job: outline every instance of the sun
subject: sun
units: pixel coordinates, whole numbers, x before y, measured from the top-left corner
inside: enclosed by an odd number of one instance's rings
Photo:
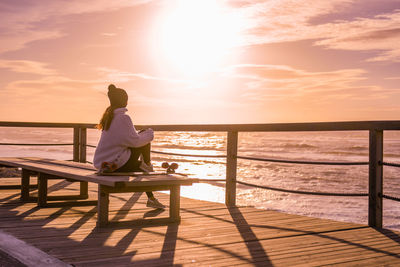
[[[232,48],[236,46],[239,40],[240,20],[226,7],[222,5],[223,1],[199,0],[183,0],[174,2],[175,4],[166,11],[157,21],[154,36],[153,53],[157,54],[157,59],[161,61],[174,71],[184,76],[197,76],[206,74],[214,71],[220,67],[228,57],[232,57]]]

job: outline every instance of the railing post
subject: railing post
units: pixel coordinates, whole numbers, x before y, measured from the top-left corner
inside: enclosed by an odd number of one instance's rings
[[[78,128],[80,129],[79,140],[79,152],[80,150],[79,162],[83,162],[86,163],[86,153],[87,135],[87,129],[85,128]]]
[[[80,157],[79,150],[80,136],[79,132],[79,128],[78,127],[74,127],[73,130],[73,161],[78,162],[79,162],[79,155]]]
[[[236,185],[237,163],[237,158],[238,136],[238,132],[234,132],[230,131],[227,135],[227,151],[226,174],[226,195],[225,204],[228,206],[236,206]]]
[[[383,160],[383,130],[370,130],[369,133],[369,201],[368,222],[368,226],[376,228],[382,228],[382,219],[383,203],[382,199],[383,191],[383,167],[381,163]]]

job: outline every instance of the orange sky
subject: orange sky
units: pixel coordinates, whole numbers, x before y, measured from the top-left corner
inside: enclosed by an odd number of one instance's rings
[[[61,1],[46,0],[36,1],[23,1],[5,0],[0,3],[0,96],[2,100],[0,107],[0,121],[97,122],[108,104],[107,87],[110,82],[127,90],[129,97],[128,110],[135,124],[203,123],[254,123],[314,121],[377,120],[398,120],[400,108],[400,0],[347,0],[313,1],[309,0],[229,1],[188,0],[180,1],[121,0]]]

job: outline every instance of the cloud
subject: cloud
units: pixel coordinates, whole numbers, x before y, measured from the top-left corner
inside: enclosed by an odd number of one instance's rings
[[[8,100],[0,108],[0,114],[7,114],[7,120],[31,120],[95,122],[108,104],[106,93],[108,84],[112,82],[128,91],[129,99],[128,108],[136,123],[166,123],[201,123],[257,122],[278,121],[301,121],[306,116],[308,120],[324,120],[363,119],[372,114],[386,114],[385,110],[399,110],[397,100],[400,90],[388,90],[376,85],[362,85],[368,74],[364,69],[343,69],[319,72],[308,71],[285,65],[241,64],[232,66],[210,76],[207,85],[193,86],[197,81],[180,82],[142,73],[131,73],[113,69],[104,68],[103,72],[112,76],[100,75],[98,79],[79,80],[56,75],[42,77],[35,79],[15,81],[8,84],[0,93],[0,97]],[[384,103],[384,105],[375,105],[375,103]],[[369,107],[369,111],[364,110]]]
[[[105,79],[114,82],[112,83],[117,83],[121,82],[122,83],[137,80],[145,80],[159,82],[164,82],[170,84],[170,83],[179,84],[190,84],[191,82],[190,80],[180,79],[175,79],[167,77],[161,77],[148,74],[144,73],[134,73],[112,68],[104,67],[99,67],[95,69],[99,74],[100,76],[105,78]]]
[[[400,62],[400,9],[391,14],[380,15],[370,19],[368,18],[362,18],[349,22],[344,22],[329,24],[325,25],[318,30],[322,31],[331,32],[336,34],[325,34],[326,38],[316,42],[315,44],[327,47],[326,48],[359,51],[377,51],[378,55],[370,58],[369,61],[391,61]]]
[[[386,95],[381,93],[383,89],[378,86],[360,86],[358,82],[365,80],[367,72],[362,69],[344,69],[332,71],[320,72],[312,72],[293,68],[289,66],[281,65],[261,65],[243,64],[233,66],[225,70],[224,75],[231,79],[235,79],[240,87],[242,87],[242,96],[256,102],[261,103],[272,100],[290,100],[301,99],[311,103],[320,103],[339,99],[348,98],[353,99],[358,98],[373,99]]]
[[[0,53],[17,50],[22,48],[29,42],[48,39],[58,38],[64,35],[62,31],[57,24],[64,16],[90,13],[101,12],[108,12],[120,9],[125,7],[129,7],[144,4],[151,0],[117,0],[113,1],[101,0],[97,0],[81,1],[77,0],[63,1],[53,1],[49,0],[37,1],[32,1],[21,4],[19,1],[7,0],[0,3],[0,15],[1,19],[0,32],[2,39],[0,46]],[[51,19],[53,23],[50,23]]]
[[[45,63],[35,61],[23,60],[1,60],[0,58],[0,68],[4,68],[14,72],[27,73],[43,75],[55,75],[56,71],[52,69],[47,68]]]
[[[261,117],[263,121],[305,121],[327,121],[350,120],[371,120],[394,119],[400,110],[398,103],[400,95],[400,88],[386,89],[378,84],[366,83],[369,73],[362,69],[355,68],[351,69],[341,69],[330,71],[309,71],[285,65],[241,64],[226,69],[220,75],[230,82],[229,92],[230,96],[225,100],[237,103],[243,103],[245,107],[239,110],[251,118]]]
[[[99,80],[78,80],[56,75],[51,76],[47,76],[36,79],[12,81],[0,90],[0,98],[7,99],[0,107],[0,113],[4,113],[3,120],[27,121],[78,122],[96,122],[98,118],[107,104],[107,100],[104,88],[106,82]]]
[[[43,78],[28,80],[20,80],[9,83],[1,93],[6,93],[10,99],[13,98],[17,98],[23,102],[29,99],[33,101],[37,101],[34,99],[51,98],[57,99],[61,97],[81,99],[87,97],[93,96],[94,93],[98,94],[95,86],[103,82],[99,80],[76,80],[61,76],[48,76]]]
[[[286,42],[305,40],[318,40],[313,44],[332,49],[336,49],[358,51],[368,51],[377,53],[377,56],[371,56],[370,61],[400,61],[400,33],[400,9],[394,10],[388,13],[376,15],[371,17],[356,17],[346,20],[338,20],[322,23],[312,23],[313,19],[328,14],[338,13],[354,5],[363,4],[357,1],[343,0],[321,1],[305,0],[301,1],[285,0],[273,0],[269,1],[247,1],[245,5],[239,5],[237,9],[245,19],[247,26],[242,32],[245,42],[241,45],[247,45]]]
[[[347,20],[333,20],[323,23],[315,23],[313,19],[339,13],[357,5],[362,5],[362,1],[350,0],[338,0],[324,1],[304,0],[300,1],[290,0],[285,0],[249,1],[231,1],[225,2],[231,7],[225,11],[232,13],[237,20],[241,22],[239,27],[241,38],[235,41],[237,46],[308,40],[316,40],[314,44],[330,49],[336,49],[358,51],[370,51],[376,53],[368,60],[373,61],[400,61],[399,35],[400,9],[391,12],[370,17],[359,17],[355,16]],[[0,14],[2,21],[0,32],[2,39],[0,46],[0,53],[20,49],[30,42],[39,40],[59,38],[65,34],[59,25],[65,16],[102,12],[108,12],[118,10],[122,8],[146,4],[152,0],[118,0],[114,1],[98,0],[80,1],[76,0],[66,1],[57,1],[43,0],[21,5],[16,1],[8,1],[0,3]],[[111,37],[116,33],[106,31],[98,34]]]

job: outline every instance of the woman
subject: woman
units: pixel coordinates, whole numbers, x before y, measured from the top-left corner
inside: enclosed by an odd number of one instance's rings
[[[112,83],[108,88],[108,97],[110,101],[110,105],[106,110],[103,115],[97,128],[103,131],[94,156],[94,166],[100,170],[106,164],[114,165],[112,171],[117,172],[131,172],[138,171],[149,172],[153,171],[153,167],[151,163],[150,152],[150,143],[154,137],[153,129],[147,129],[138,133],[133,125],[130,116],[126,114],[127,108],[128,96],[125,90],[117,88]],[[154,196],[152,192],[146,192],[148,197],[147,206],[155,208],[166,208]],[[139,157],[143,158],[139,161]]]

